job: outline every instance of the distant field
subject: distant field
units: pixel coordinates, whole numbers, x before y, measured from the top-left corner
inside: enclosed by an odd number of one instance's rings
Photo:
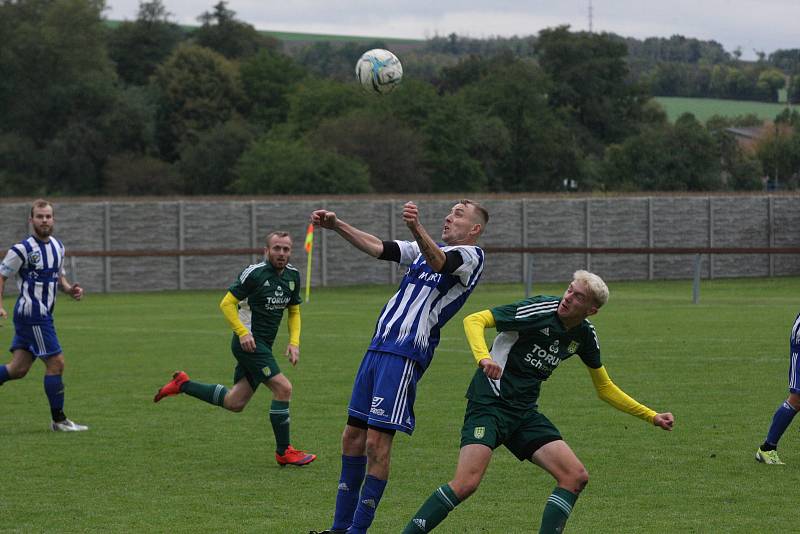
[[[27,378],[0,386],[0,435],[7,460],[3,463],[0,532],[121,533],[133,532],[298,534],[330,526],[340,464],[340,440],[351,384],[378,312],[394,288],[383,286],[317,289],[303,309],[301,361],[296,368],[281,364],[293,383],[292,430],[294,444],[320,454],[316,462],[305,468],[278,468],[273,457],[273,437],[268,422],[269,391],[261,388],[243,414],[232,414],[183,395],[153,404],[152,395],[177,367],[185,370],[196,380],[230,384],[234,361],[229,351],[230,334],[216,306],[223,291],[87,295],[83,302],[60,301],[56,323],[66,355],[66,413],[92,429],[73,435],[48,432],[49,413],[42,389],[43,366],[37,362]],[[692,305],[690,281],[611,283],[611,300],[594,319],[608,372],[623,390],[657,410],[671,410],[676,415],[676,429],[668,434],[598,401],[585,366],[576,358],[565,361],[543,388],[541,406],[587,466],[591,480],[566,526],[570,533],[614,534],[713,533],[738,534],[797,532],[796,500],[800,446],[797,421],[785,434],[781,450],[786,466],[763,466],[752,457],[787,389],[788,332],[797,311],[800,278],[704,280],[700,304]],[[392,475],[371,534],[397,534],[425,498],[453,475],[465,402],[463,395],[474,369],[460,322],[465,313],[516,300],[524,293],[521,285],[479,285],[461,313],[446,326],[436,358],[420,385],[416,408],[418,426],[413,438],[398,434],[392,456]],[[436,532],[483,534],[536,532],[545,501],[555,484],[547,474],[499,449],[477,494],[457,508]],[[14,327],[0,320],[0,346],[9,347]],[[287,334],[284,324],[275,346],[281,362]],[[563,285],[542,284],[537,291],[558,295]]]
[[[773,120],[786,106],[782,104],[716,99],[686,98],[680,97],[655,97],[656,101],[664,108],[670,121],[675,121],[682,113],[691,112],[699,121],[704,122],[714,115],[730,117],[750,114],[754,114],[764,120]]]

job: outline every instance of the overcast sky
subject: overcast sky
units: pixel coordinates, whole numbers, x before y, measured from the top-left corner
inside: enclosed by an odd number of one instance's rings
[[[466,0],[280,0],[230,0],[227,8],[236,12],[238,18],[262,30],[383,37],[424,38],[453,33],[476,38],[535,35],[544,28],[568,24],[575,30],[587,30],[589,26],[589,0],[496,0],[488,1]],[[740,46],[745,59],[755,59],[754,49],[770,53],[777,49],[800,48],[800,0],[593,0],[593,29],[639,38],[655,36],[666,37],[676,34],[720,42],[729,53]],[[212,9],[217,0],[163,0],[174,21],[184,24],[197,24],[197,16]],[[108,0],[108,19],[136,19],[139,0]]]

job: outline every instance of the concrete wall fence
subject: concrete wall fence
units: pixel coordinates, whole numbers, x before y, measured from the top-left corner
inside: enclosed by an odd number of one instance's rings
[[[800,247],[800,194],[781,195],[647,196],[563,196],[475,197],[488,209],[491,219],[480,245],[487,247],[757,247]],[[137,251],[162,251],[261,248],[267,233],[274,230],[288,230],[294,238],[293,264],[305,275],[307,256],[302,244],[311,211],[322,207],[329,209],[348,222],[383,239],[412,239],[400,216],[404,199],[375,197],[269,198],[251,200],[229,199],[137,200],[55,199],[56,233],[70,252]],[[215,256],[75,256],[67,259],[67,273],[92,292],[226,288],[244,267],[261,259],[259,254],[239,253]],[[530,272],[535,281],[565,281],[578,268],[587,268],[610,280],[691,279],[695,266],[691,255],[579,253],[550,254],[495,253],[488,255],[483,280],[493,282],[522,282]],[[317,230],[312,255],[312,286],[397,283],[401,274],[394,263],[373,260],[357,251],[332,232]],[[800,275],[800,254],[703,254],[700,272],[704,278]],[[0,248],[6,249],[28,235],[29,200],[0,200]],[[443,220],[458,197],[416,197],[423,223],[435,239],[439,237]]]

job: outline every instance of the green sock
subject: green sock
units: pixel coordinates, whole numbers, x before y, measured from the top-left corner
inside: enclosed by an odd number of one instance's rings
[[[449,513],[461,502],[447,483],[436,489],[433,493],[423,504],[402,532],[404,534],[416,534],[429,532],[445,519]]]
[[[273,400],[271,404],[269,415],[276,442],[276,453],[282,455],[290,443],[290,426],[289,401],[281,401]]]
[[[579,496],[563,488],[556,487],[548,498],[543,514],[539,534],[559,534],[563,532],[567,520],[578,497]]]
[[[219,384],[206,384],[190,381],[186,381],[181,387],[182,392],[211,404],[222,407],[226,395],[228,391],[225,387]]]

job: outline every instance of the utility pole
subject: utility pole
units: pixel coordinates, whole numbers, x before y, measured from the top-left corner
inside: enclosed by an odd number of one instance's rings
[[[588,5],[588,11],[589,33],[593,33],[593,11],[592,0],[589,0]]]

